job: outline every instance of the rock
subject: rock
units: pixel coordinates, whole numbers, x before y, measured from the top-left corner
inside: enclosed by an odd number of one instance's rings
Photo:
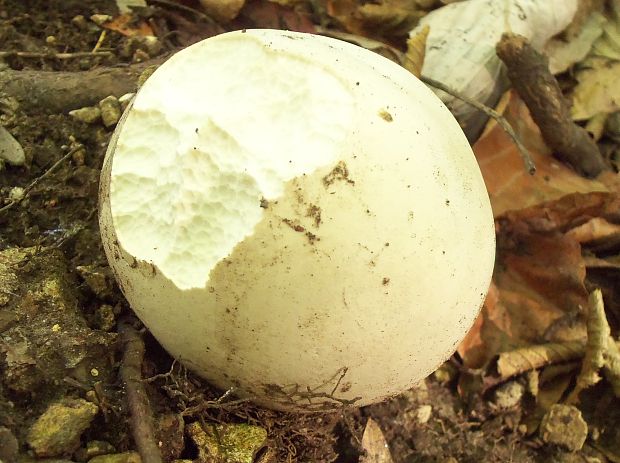
[[[89,106],[70,111],[69,114],[72,117],[77,120],[88,124],[92,124],[98,122],[101,118],[101,111],[99,107],[91,107]]]
[[[26,160],[24,151],[21,145],[9,132],[9,131],[2,126],[0,126],[0,160],[14,166],[23,166]]]
[[[12,202],[16,202],[20,201],[24,198],[25,194],[25,189],[21,187],[13,187],[9,192],[8,196],[8,200]]]
[[[525,388],[524,385],[516,381],[510,381],[501,385],[495,390],[494,397],[494,403],[498,408],[505,409],[511,408],[517,406],[520,402],[525,392]]]
[[[97,456],[89,460],[88,463],[141,463],[141,458],[137,452],[123,452],[125,453],[110,454]]]
[[[113,445],[106,441],[94,440],[87,442],[86,447],[81,449],[76,452],[76,458],[81,461],[85,461],[97,456],[115,453],[116,450]]]
[[[199,422],[194,422],[186,427],[189,436],[198,448],[200,462],[252,463],[258,451],[265,447],[267,440],[267,432],[263,428],[246,424],[206,424],[204,429]]]
[[[428,422],[432,414],[432,406],[430,405],[422,405],[417,409],[416,414],[416,421],[421,424],[424,424]]]
[[[5,427],[0,427],[0,461],[4,463],[15,463],[17,458],[19,446],[18,442],[11,430]]]
[[[98,298],[106,300],[112,298],[114,289],[113,277],[110,271],[109,267],[98,267],[91,265],[86,265],[84,266],[77,266],[76,269],[79,275]]]
[[[122,111],[124,111],[129,104],[131,102],[135,95],[135,93],[127,93],[119,97],[119,102],[121,106]]]
[[[121,108],[120,104],[118,100],[115,96],[108,96],[99,102],[99,107],[101,111],[101,118],[106,128],[114,127],[119,120],[121,116]]]
[[[544,442],[564,447],[572,451],[576,451],[581,450],[586,439],[588,431],[587,424],[583,418],[579,409],[571,405],[555,404],[551,408],[544,416],[541,423],[539,433]]]
[[[71,453],[79,447],[81,434],[89,427],[91,422],[100,410],[96,405],[82,399],[64,399],[61,401],[50,405],[44,413],[37,419],[28,432],[27,442],[38,457],[50,457],[59,456]]]
[[[10,391],[21,394],[45,393],[45,397],[59,397],[66,393],[67,384],[63,378],[70,376],[91,385],[94,381],[88,376],[79,376],[82,371],[87,372],[96,367],[103,374],[97,379],[107,381],[105,374],[110,374],[111,368],[108,352],[116,338],[115,334],[92,330],[87,325],[78,305],[76,290],[78,284],[68,272],[68,265],[61,251],[51,249],[43,252],[35,248],[8,248],[0,252],[0,325],[3,329],[0,351],[8,353],[0,355],[0,383]],[[39,402],[41,407],[45,407],[45,402]]]
[[[116,321],[116,315],[113,307],[107,304],[102,304],[97,310],[95,314],[95,322],[100,330],[105,331],[110,331],[114,328]]]

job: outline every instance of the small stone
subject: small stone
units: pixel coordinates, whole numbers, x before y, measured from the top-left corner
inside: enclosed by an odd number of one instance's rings
[[[428,422],[432,414],[432,406],[430,405],[422,405],[417,409],[416,416],[417,422],[421,424],[424,424]]]
[[[508,409],[517,406],[520,402],[525,392],[525,388],[523,384],[515,381],[510,381],[504,384],[503,384],[496,389],[494,395],[494,404],[501,409]]]
[[[141,463],[141,459],[138,452],[128,452],[113,454],[100,455],[90,459],[87,463]]]
[[[26,160],[25,153],[21,145],[9,132],[9,131],[2,126],[0,126],[0,161],[4,161],[9,164],[15,166],[23,166]]]
[[[81,449],[76,452],[76,458],[81,461],[85,461],[97,456],[115,453],[115,449],[113,445],[106,441],[94,440],[87,442],[86,447]]]
[[[106,299],[111,297],[113,293],[112,277],[108,267],[97,267],[92,265],[76,266],[77,272],[96,296],[101,299]]]
[[[69,112],[70,116],[79,121],[89,124],[95,123],[99,121],[101,117],[101,111],[99,107],[83,107]]]
[[[112,16],[104,14],[95,14],[90,16],[91,21],[99,26],[101,26],[106,23],[112,20]]]
[[[51,35],[46,37],[45,42],[50,45],[52,45],[56,44],[57,40],[55,36]]]
[[[20,201],[24,198],[25,194],[25,189],[21,187],[14,187],[9,191],[8,198],[10,202],[16,202]]]
[[[544,442],[557,445],[562,446],[571,451],[580,451],[587,437],[588,431],[587,424],[583,418],[579,409],[572,405],[556,404],[544,415],[539,429],[540,435]]]
[[[101,111],[101,118],[106,128],[114,127],[119,120],[121,116],[121,107],[118,100],[115,96],[108,96],[99,102],[99,107]]]
[[[135,93],[127,93],[123,95],[118,100],[121,106],[122,111],[124,111],[129,104],[131,102],[135,95]]]
[[[88,24],[84,16],[82,15],[78,15],[74,17],[73,17],[71,21],[71,23],[79,29],[84,30],[88,28]]]
[[[114,312],[114,308],[110,305],[106,304],[102,304],[97,310],[95,314],[95,321],[99,329],[103,331],[110,331],[114,328],[116,321],[116,317]]]
[[[82,399],[65,399],[49,406],[45,412],[37,419],[28,432],[27,441],[38,457],[52,457],[71,453],[79,446],[81,434],[89,427],[91,422],[100,410],[96,405]]]
[[[224,461],[228,463],[252,463],[258,451],[265,447],[267,440],[267,431],[261,427],[245,424],[206,424],[205,429],[198,421],[186,426],[186,431],[199,450],[199,461]]]
[[[11,430],[5,427],[0,427],[0,461],[6,463],[11,463],[16,461],[18,453],[19,445],[17,440],[11,431]]]

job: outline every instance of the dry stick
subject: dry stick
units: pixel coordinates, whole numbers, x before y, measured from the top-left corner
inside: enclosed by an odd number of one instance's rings
[[[16,200],[12,201],[0,209],[0,215],[5,212],[9,210],[27,198],[32,190],[43,180],[53,173],[56,170],[75,153],[80,150],[84,148],[81,144],[72,149],[67,153],[40,176],[38,177],[32,182],[24,189],[24,193],[22,197]]]
[[[125,385],[130,414],[130,422],[134,440],[143,463],[162,463],[161,455],[155,438],[152,413],[141,372],[145,348],[143,340],[131,324],[129,319],[125,318],[119,321],[118,331],[124,351],[121,367],[121,375]]]
[[[0,58],[9,58],[14,57],[36,59],[51,59],[64,60],[91,57],[111,57],[115,55],[111,52],[105,51],[79,52],[69,53],[49,53],[9,51],[0,52]]]
[[[596,144],[584,129],[572,121],[568,105],[555,78],[549,71],[547,58],[538,52],[530,45],[525,37],[514,34],[504,34],[496,48],[497,54],[507,67],[509,78],[513,86],[527,105],[547,144],[556,152],[559,157],[585,176],[594,177],[608,168]]]
[[[537,171],[535,165],[528,151],[519,138],[512,127],[504,117],[496,111],[489,107],[479,102],[448,87],[442,83],[433,79],[421,75],[420,80],[428,85],[443,91],[483,112],[490,117],[494,119],[511,138],[517,147],[525,165],[526,169],[531,176]]]

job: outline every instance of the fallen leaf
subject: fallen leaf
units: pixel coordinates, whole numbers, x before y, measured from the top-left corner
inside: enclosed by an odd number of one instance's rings
[[[558,200],[544,203],[523,210],[508,212],[496,220],[497,236],[497,255],[493,282],[480,315],[458,350],[467,368],[482,368],[488,366],[498,354],[545,343],[562,343],[585,340],[585,325],[580,315],[587,304],[588,295],[584,284],[586,271],[580,240],[606,235],[620,226],[620,195],[607,193],[570,194]],[[521,361],[538,367],[533,354]]]
[[[497,363],[497,367],[500,378],[504,380],[531,370],[535,370],[548,365],[567,362],[582,358],[585,352],[585,346],[584,342],[578,341],[573,341],[562,343],[550,343],[525,347],[510,351],[500,353]]]
[[[429,25],[424,25],[419,32],[411,36],[407,41],[407,50],[403,62],[403,67],[408,70],[417,77],[420,78],[424,61],[426,46],[426,42],[430,29]]]
[[[588,60],[589,68],[579,71],[576,75],[577,83],[572,94],[573,105],[571,111],[572,118],[575,120],[584,120],[589,119],[600,113],[611,113],[620,109],[620,62],[616,61],[612,61],[602,58]]]
[[[385,36],[404,36],[412,29],[425,12],[419,9],[418,3],[414,0],[381,0],[377,2],[369,3],[360,2],[353,0],[327,0],[327,14],[337,21],[349,32],[361,35],[367,35],[372,37]]]
[[[495,218],[511,210],[520,210],[546,201],[558,199],[567,194],[576,192],[585,193],[596,191],[608,191],[608,187],[599,181],[586,179],[582,177],[552,156],[526,106],[515,92],[508,92],[498,108],[527,147],[537,168],[536,174],[532,176],[525,169],[519,151],[513,141],[494,120],[490,121],[485,131],[473,148],[482,172],[490,198]]]
[[[310,13],[300,9],[283,6],[277,3],[254,0],[247,0],[235,23],[236,27],[245,28],[282,29],[300,32],[312,33],[316,33],[316,29],[311,17]]]
[[[371,418],[369,418],[366,425],[362,439],[362,447],[365,453],[360,459],[360,463],[391,463],[393,462],[386,439],[377,423]]]
[[[603,26],[606,21],[605,17],[597,12],[593,12],[583,25],[579,34],[567,42],[559,38],[553,38],[546,44],[545,53],[549,59],[549,65],[550,71],[554,74],[565,72],[572,66],[585,58],[592,48],[595,41],[603,35]]]
[[[138,18],[130,13],[126,13],[120,15],[105,23],[100,26],[106,29],[115,31],[127,37],[136,36],[153,36],[154,34],[153,30],[147,22]]]
[[[234,19],[238,14],[245,2],[245,0],[199,0],[202,7],[206,12],[208,14],[216,20],[222,22],[228,22]]]

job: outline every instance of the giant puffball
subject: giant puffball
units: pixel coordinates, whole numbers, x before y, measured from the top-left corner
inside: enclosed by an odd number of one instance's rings
[[[495,254],[494,225],[487,192],[470,146],[454,118],[437,97],[412,74],[391,61],[355,45],[320,36],[273,30],[249,30],[227,33],[199,42],[169,58],[144,84],[118,126],[109,146],[102,174],[100,197],[100,224],[106,254],[120,286],[135,313],[170,354],[215,385],[274,409],[315,411],[370,404],[398,394],[415,385],[451,355],[476,318],[489,285]]]

